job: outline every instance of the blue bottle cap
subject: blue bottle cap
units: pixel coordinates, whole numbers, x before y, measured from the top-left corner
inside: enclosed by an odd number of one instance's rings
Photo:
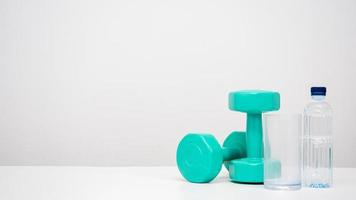
[[[311,87],[311,94],[312,96],[316,95],[325,96],[326,94],[326,87]]]

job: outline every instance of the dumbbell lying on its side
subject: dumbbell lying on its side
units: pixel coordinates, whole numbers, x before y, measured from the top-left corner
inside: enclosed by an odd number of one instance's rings
[[[183,177],[190,182],[197,183],[207,183],[214,179],[219,173],[223,163],[234,159],[246,157],[246,136],[245,132],[240,132],[234,131],[225,140],[222,147],[219,144],[215,137],[210,134],[205,134],[191,133],[186,135],[179,143],[176,156],[178,168]],[[228,168],[227,164],[224,165]]]

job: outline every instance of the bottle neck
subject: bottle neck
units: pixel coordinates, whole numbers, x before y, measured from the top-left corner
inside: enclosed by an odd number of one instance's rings
[[[315,101],[321,101],[325,100],[325,95],[312,95],[311,98]]]

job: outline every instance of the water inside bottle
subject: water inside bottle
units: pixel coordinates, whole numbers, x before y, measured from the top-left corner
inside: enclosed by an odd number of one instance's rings
[[[303,155],[304,163],[303,170],[304,182],[304,186],[308,187],[317,188],[326,188],[331,187],[332,183],[332,137],[328,136],[322,136],[312,137],[308,136],[303,138],[303,144],[304,146],[303,151]]]

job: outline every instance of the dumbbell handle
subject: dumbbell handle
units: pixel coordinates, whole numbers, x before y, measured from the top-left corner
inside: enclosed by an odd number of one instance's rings
[[[226,161],[232,160],[238,158],[239,158],[240,155],[242,155],[242,153],[240,149],[238,148],[233,148],[223,147],[222,150],[223,156],[223,160]]]
[[[246,139],[247,153],[247,157],[252,158],[262,158],[263,156],[262,134],[262,120],[261,118],[262,114],[260,113],[247,113],[247,130]]]

